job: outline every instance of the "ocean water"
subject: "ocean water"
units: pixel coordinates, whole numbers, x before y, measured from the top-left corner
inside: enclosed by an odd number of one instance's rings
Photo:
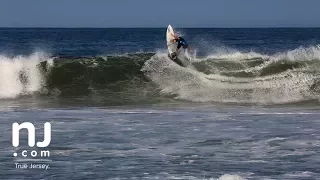
[[[318,131],[320,127],[319,114],[320,82],[318,77],[320,73],[320,28],[307,29],[237,29],[181,28],[177,30],[196,52],[185,54],[182,59],[188,68],[179,66],[167,58],[165,36],[166,28],[150,29],[21,29],[2,28],[0,32],[0,166],[0,179],[156,179],[217,179],[221,180],[266,179],[320,179],[320,135]],[[51,126],[51,144],[47,147],[28,147],[28,131],[20,130],[20,146],[12,147],[12,124],[14,123],[32,122],[35,127],[36,142],[44,141],[44,123],[49,122]],[[49,151],[50,156],[45,156],[44,151]]]

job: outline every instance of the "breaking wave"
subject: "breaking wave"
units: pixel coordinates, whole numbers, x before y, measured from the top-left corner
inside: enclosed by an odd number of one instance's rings
[[[189,68],[180,67],[169,59],[164,52],[150,53],[140,53],[108,56],[102,57],[51,57],[43,53],[37,52],[29,56],[18,56],[14,57],[0,56],[0,99],[15,99],[27,96],[40,97],[54,97],[60,99],[78,97],[84,97],[93,101],[105,103],[111,105],[155,103],[164,102],[172,102],[181,100],[191,102],[235,103],[242,104],[279,104],[296,103],[313,101],[318,102],[320,91],[319,71],[320,65],[320,47],[301,48],[290,51],[269,55],[252,52],[241,52],[237,51],[225,53],[218,53],[208,56],[199,58],[189,57],[185,62]]]
[[[27,57],[19,56],[14,57],[0,56],[0,99],[11,98],[15,98],[22,95],[29,95],[37,92],[44,86],[45,80],[38,67],[39,63],[44,60],[50,63],[50,58],[48,58],[42,53],[35,53],[32,55]]]

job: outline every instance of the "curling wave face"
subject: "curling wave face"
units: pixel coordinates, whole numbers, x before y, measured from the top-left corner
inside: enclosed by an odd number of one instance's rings
[[[179,100],[191,102],[234,103],[245,104],[282,104],[314,101],[318,102],[320,91],[319,73],[320,61],[320,47],[308,47],[271,55],[265,55],[253,52],[244,53],[236,51],[231,53],[221,53],[199,58],[191,58],[189,68],[182,68],[167,58],[167,54],[162,52],[152,53],[140,53],[99,57],[50,57],[43,53],[38,52],[26,57],[20,56],[12,57],[0,56],[1,71],[0,86],[0,99],[18,99],[25,96],[40,97],[55,97],[60,99],[74,97],[85,97],[97,102],[102,102],[109,105],[140,104],[166,102],[173,102]]]

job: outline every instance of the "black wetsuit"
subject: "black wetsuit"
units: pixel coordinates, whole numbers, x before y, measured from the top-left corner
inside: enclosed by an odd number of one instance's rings
[[[182,46],[184,49],[188,48],[188,45],[185,40],[181,37],[180,37],[176,39],[173,40],[178,43],[177,49],[179,50]],[[179,65],[184,67],[183,63],[177,58],[178,54],[177,53],[173,53],[170,55],[172,60],[174,61]]]
[[[184,49],[188,48],[188,45],[185,40],[181,37],[178,38],[174,40],[177,42],[178,42],[177,50],[178,48],[179,50],[182,46]]]

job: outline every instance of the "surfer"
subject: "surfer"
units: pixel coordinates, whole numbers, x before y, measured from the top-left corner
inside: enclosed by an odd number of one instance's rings
[[[177,50],[178,48],[178,52],[180,48],[183,47],[185,49],[187,49],[189,46],[185,40],[181,37],[176,36],[176,38],[172,40],[174,41],[172,42],[177,42],[178,43]],[[191,49],[190,50],[191,52]]]
[[[170,55],[172,60],[174,61],[181,66],[184,66],[182,62],[180,62],[182,61],[178,59],[179,50],[182,46],[183,49],[187,49],[189,47],[189,51],[192,52],[192,48],[190,47],[189,46],[186,41],[181,37],[175,35],[171,35],[176,38],[171,41],[174,43],[178,43],[177,47],[177,51],[173,53]]]

